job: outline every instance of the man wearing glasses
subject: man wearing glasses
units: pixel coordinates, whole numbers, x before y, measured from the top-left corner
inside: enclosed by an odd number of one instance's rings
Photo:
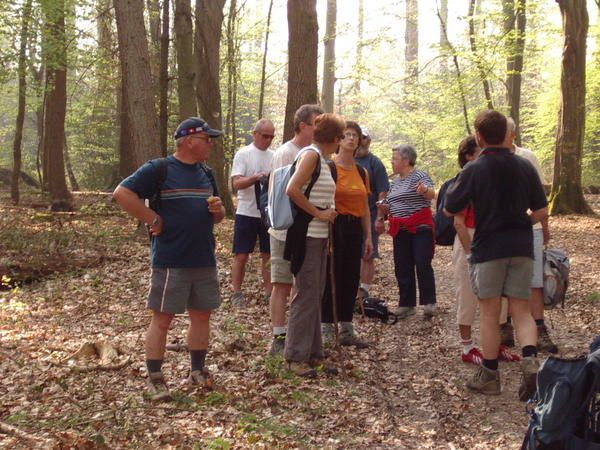
[[[273,123],[266,119],[260,119],[256,124],[252,133],[253,138],[252,143],[240,149],[234,156],[231,174],[232,185],[237,194],[237,205],[234,229],[233,250],[234,254],[231,273],[232,281],[232,292],[231,302],[234,307],[245,307],[247,302],[242,290],[245,269],[249,256],[253,251],[258,237],[262,264],[262,271],[264,291],[264,302],[268,303],[271,292],[270,272],[268,266],[270,251],[268,230],[262,222],[256,199],[254,184],[269,173],[274,152],[269,148],[274,137],[275,129]]]
[[[181,314],[187,309],[190,320],[187,340],[192,367],[187,381],[192,385],[206,385],[208,375],[205,365],[209,336],[209,319],[212,311],[220,305],[219,283],[217,274],[213,225],[221,221],[225,213],[210,170],[203,163],[208,159],[214,139],[219,137],[224,133],[213,129],[201,118],[192,117],[181,122],[175,133],[176,149],[174,154],[157,160],[148,161],[119,185],[113,193],[115,199],[127,213],[147,224],[152,237],[151,254],[152,269],[150,289],[146,306],[152,311],[152,319],[146,335],[145,347],[149,394],[152,400],[167,400],[170,396],[162,371],[162,367],[168,328],[175,314]],[[145,205],[144,198],[154,198],[152,209]]]

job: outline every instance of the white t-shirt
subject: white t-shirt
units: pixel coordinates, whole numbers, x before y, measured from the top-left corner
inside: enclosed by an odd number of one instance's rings
[[[544,184],[544,175],[538,161],[536,156],[533,151],[523,148],[514,145],[515,155],[519,156],[529,161],[533,166],[536,170],[540,179],[541,183]],[[533,228],[536,229],[541,229],[542,227],[541,223],[539,222],[535,224],[534,223]]]
[[[289,140],[283,144],[275,151],[271,166],[271,172],[279,168],[293,163],[301,148]],[[276,230],[272,228],[268,229],[269,234],[280,241],[286,241],[287,230]]]
[[[272,149],[262,150],[258,149],[252,142],[251,144],[238,150],[234,156],[231,173],[231,177],[237,176],[241,176],[245,177],[254,175],[260,172],[269,173],[274,153]],[[252,185],[244,189],[239,190],[237,194],[237,207],[236,214],[252,217],[260,217],[260,213],[256,204],[255,187]]]

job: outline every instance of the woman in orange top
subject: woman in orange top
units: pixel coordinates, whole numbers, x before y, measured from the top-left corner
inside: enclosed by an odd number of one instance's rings
[[[369,345],[357,337],[353,328],[352,321],[355,301],[360,279],[361,257],[367,259],[372,251],[371,224],[368,204],[369,184],[367,172],[354,162],[354,154],[361,142],[362,130],[356,122],[347,121],[344,136],[334,161],[335,169],[337,173],[335,199],[335,208],[338,214],[333,226],[334,259],[337,315],[341,324],[340,345],[364,348]],[[322,334],[326,344],[333,342],[333,306],[329,278],[322,304]]]

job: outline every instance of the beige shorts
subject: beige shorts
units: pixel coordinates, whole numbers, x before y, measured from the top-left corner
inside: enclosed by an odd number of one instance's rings
[[[480,263],[470,264],[469,270],[471,283],[473,291],[479,299],[483,299],[494,298],[502,296],[528,300],[531,294],[531,284],[533,269],[533,259],[528,257],[513,257],[492,260]]]
[[[457,323],[460,325],[472,326],[476,315],[478,304],[478,297],[473,293],[469,273],[469,265],[467,260],[467,256],[459,240],[457,235],[455,239],[452,252],[452,264],[454,271],[454,277],[455,291],[457,302]],[[474,229],[467,229],[472,239],[474,233]]]
[[[293,282],[293,276],[290,267],[290,261],[285,260],[283,257],[285,245],[285,241],[282,241],[272,236],[269,236],[270,240],[270,252],[271,250],[270,259],[271,283],[292,284]]]

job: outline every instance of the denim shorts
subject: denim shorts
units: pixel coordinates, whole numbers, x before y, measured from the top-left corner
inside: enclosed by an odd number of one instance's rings
[[[260,218],[241,215],[237,214],[235,218],[233,244],[233,254],[248,254],[253,252],[256,244],[257,236],[259,241],[260,253],[270,253],[270,247],[268,230],[264,225]]]

